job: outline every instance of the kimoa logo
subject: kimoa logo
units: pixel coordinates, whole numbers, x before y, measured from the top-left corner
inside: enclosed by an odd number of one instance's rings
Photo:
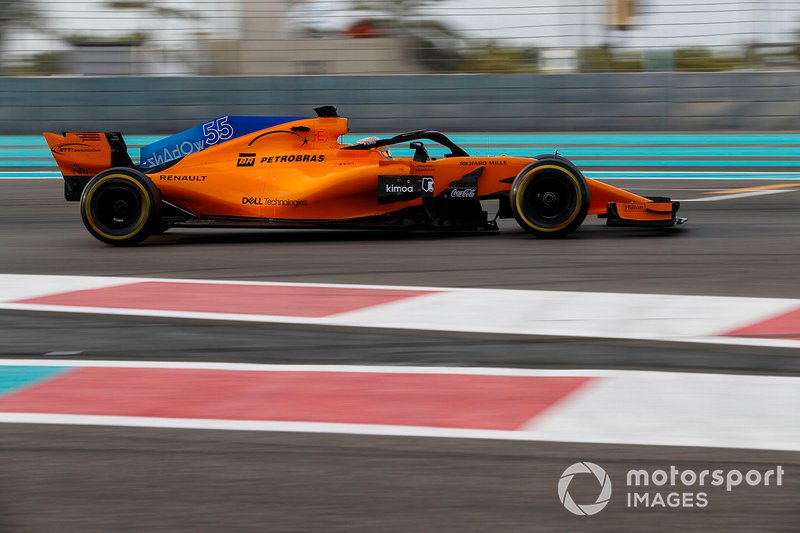
[[[558,484],[558,494],[561,502],[567,510],[576,515],[583,516],[588,516],[596,514],[605,508],[611,498],[612,490],[611,482],[609,477],[603,468],[591,462],[579,462],[568,467],[562,474]],[[579,474],[593,474],[601,486],[601,490],[594,503],[582,505],[575,503],[568,491],[571,482],[574,476]]]
[[[404,186],[387,184],[386,188],[386,192],[405,193],[414,193],[414,186]]]

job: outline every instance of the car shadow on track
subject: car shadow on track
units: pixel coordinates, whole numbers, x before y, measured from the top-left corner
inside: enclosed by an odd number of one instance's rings
[[[680,226],[661,228],[631,227],[610,227],[599,226],[588,226],[577,231],[569,237],[592,239],[594,240],[602,238],[607,239],[631,239],[654,238],[663,238],[684,236],[693,230],[689,227]]]
[[[470,239],[485,238],[495,232],[486,232],[398,231],[373,230],[219,230],[175,229],[166,234],[150,237],[142,245],[184,245],[217,244],[284,243],[309,242],[355,242],[428,241],[470,238]]]
[[[587,226],[562,239],[538,239],[517,228],[500,231],[474,231],[374,230],[313,230],[217,229],[174,229],[165,234],[151,237],[141,244],[147,246],[229,244],[278,243],[359,242],[411,242],[418,241],[427,242],[436,241],[488,239],[523,241],[542,243],[549,243],[580,240],[665,238],[686,234],[687,228],[606,228],[602,226]]]

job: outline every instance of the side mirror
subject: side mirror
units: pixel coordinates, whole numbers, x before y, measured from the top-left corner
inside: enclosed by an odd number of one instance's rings
[[[430,158],[428,153],[423,143],[419,141],[415,141],[410,143],[409,148],[415,150],[413,160],[417,162],[427,162]]]

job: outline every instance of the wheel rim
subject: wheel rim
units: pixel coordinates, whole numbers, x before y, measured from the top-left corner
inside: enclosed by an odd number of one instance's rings
[[[119,179],[113,179],[103,184],[92,196],[89,207],[92,219],[98,230],[111,236],[124,236],[135,232],[141,226],[144,215],[143,200],[140,189],[134,184],[127,180]]]
[[[570,222],[575,217],[578,205],[579,194],[572,185],[567,176],[560,173],[548,172],[535,177],[525,186],[521,203],[524,217],[538,226],[546,228],[557,228]]]

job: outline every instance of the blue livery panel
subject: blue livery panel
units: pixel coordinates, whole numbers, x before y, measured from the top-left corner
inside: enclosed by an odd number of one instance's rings
[[[308,117],[266,117],[244,116],[225,116],[214,119],[143,147],[140,150],[140,168],[147,169],[164,164],[228,140],[286,123],[307,118]]]

